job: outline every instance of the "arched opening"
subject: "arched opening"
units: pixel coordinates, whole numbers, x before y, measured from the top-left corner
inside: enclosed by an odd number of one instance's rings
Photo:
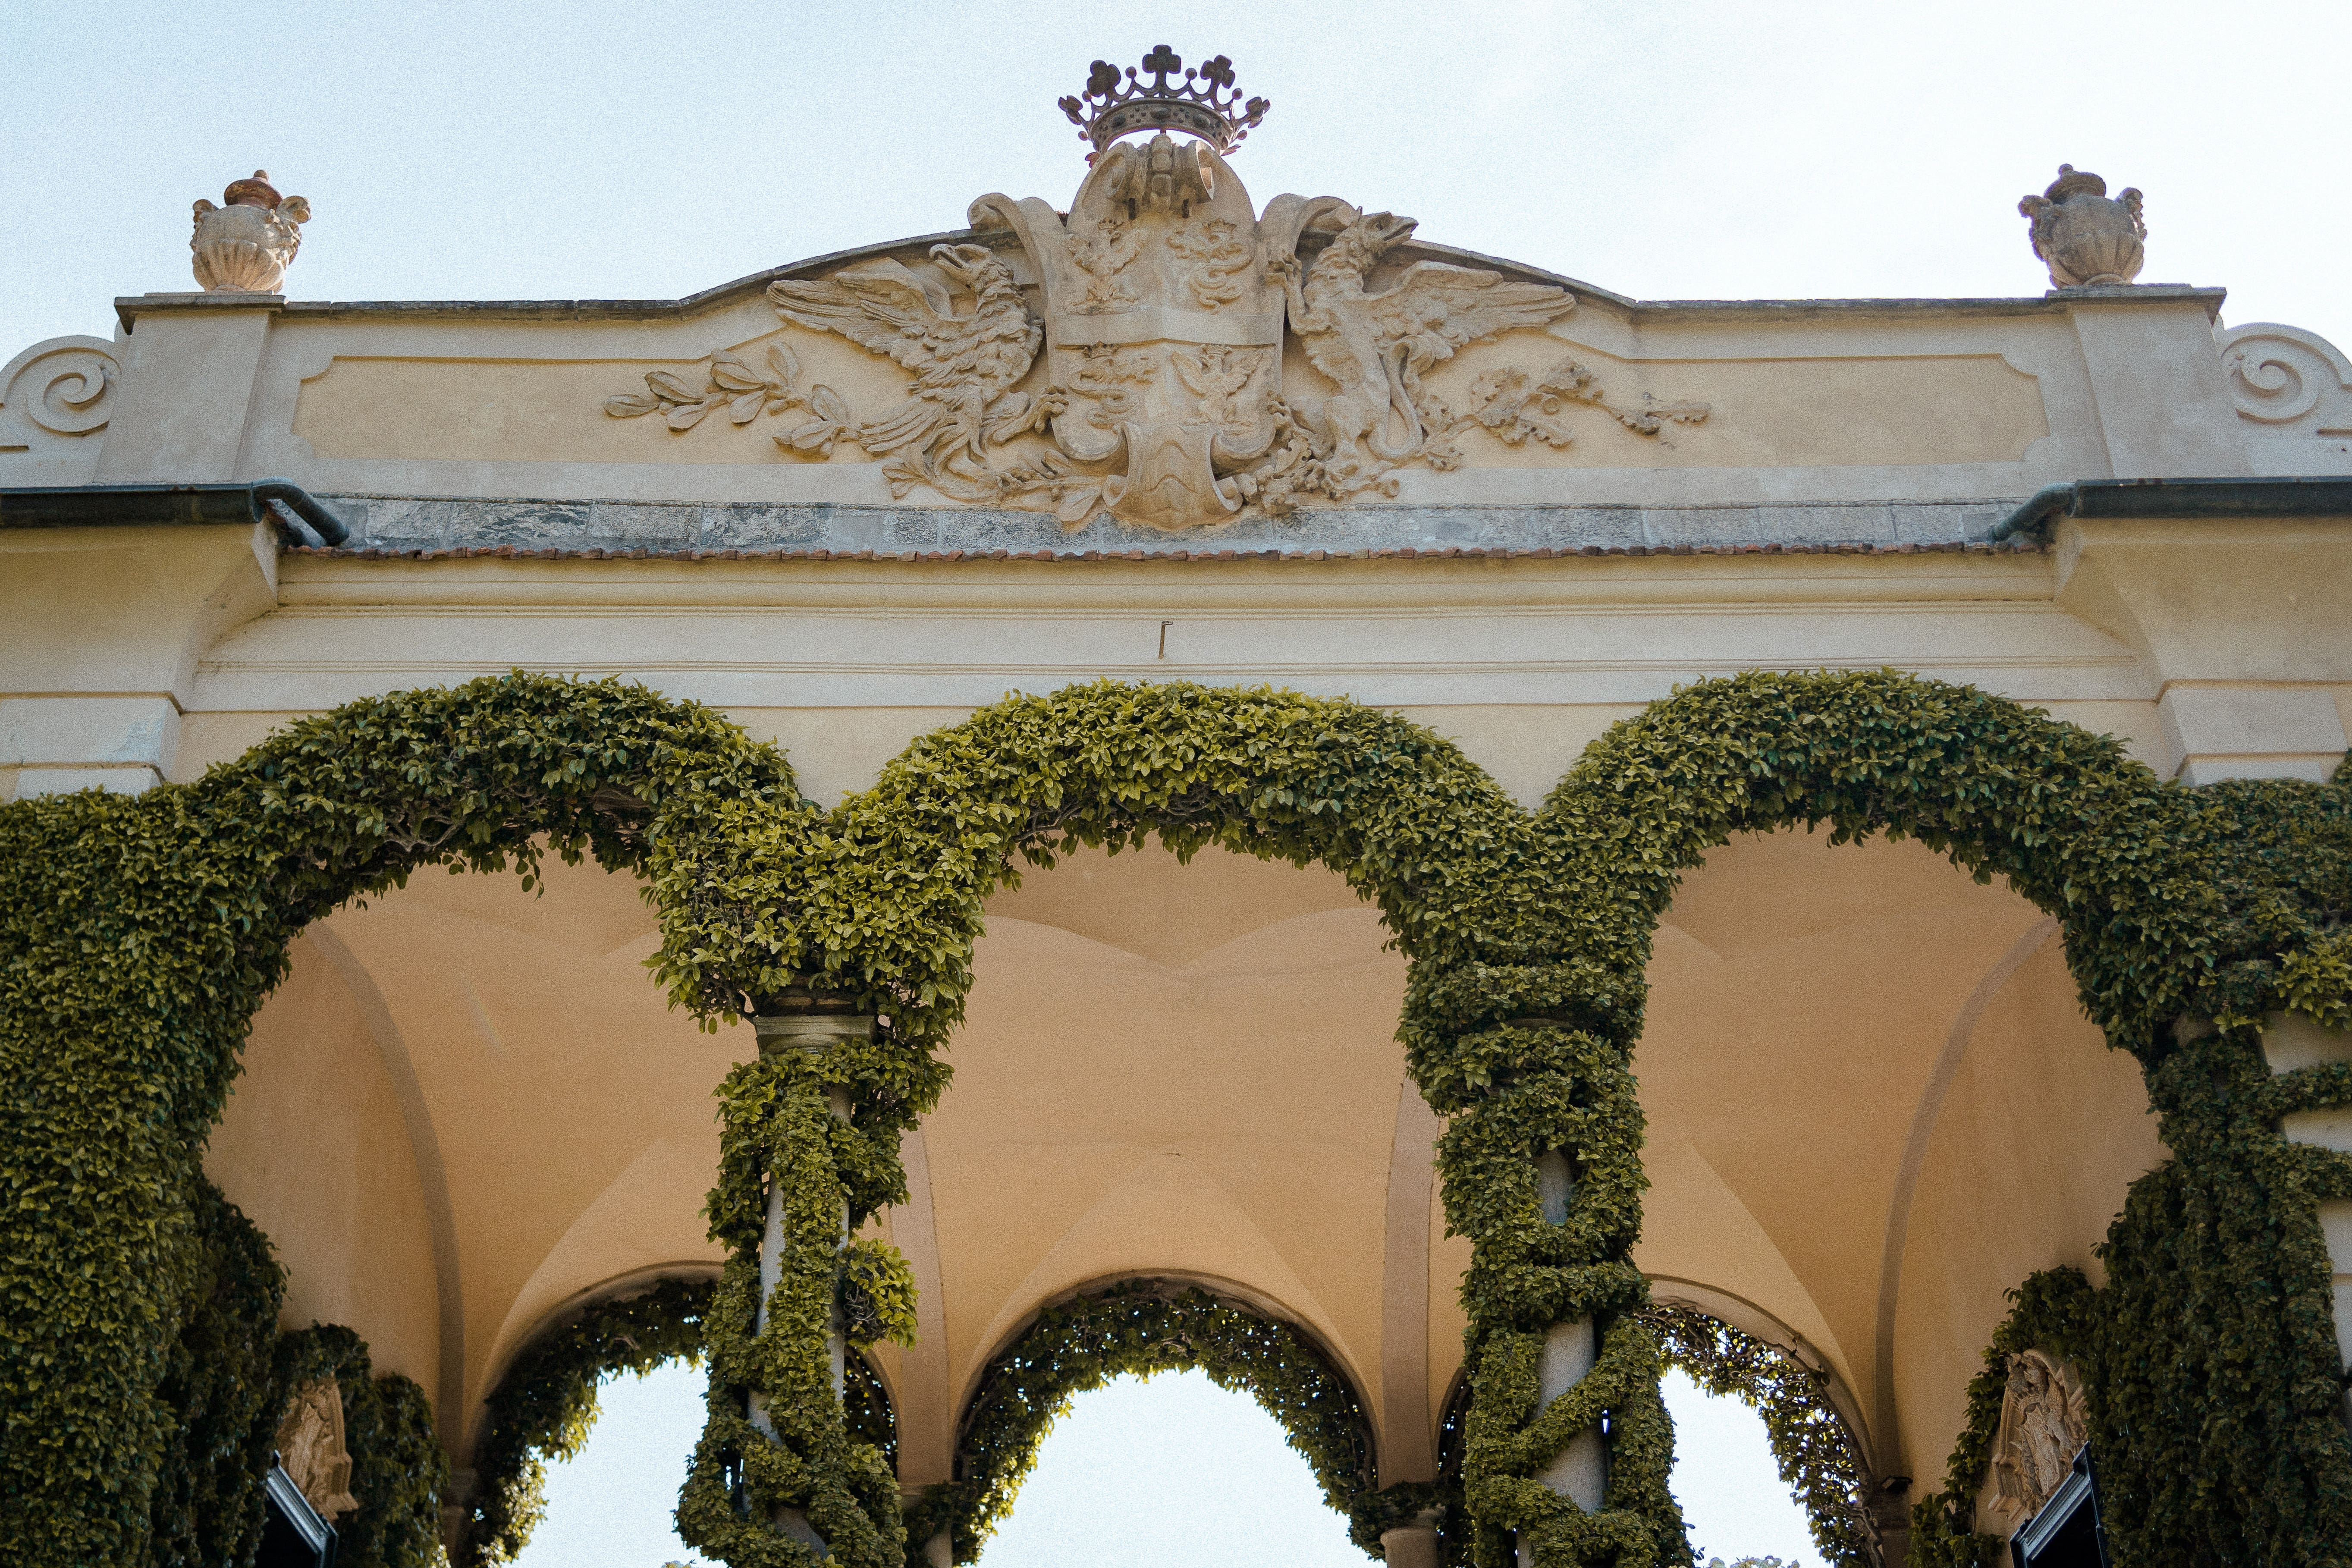
[[[1363,1397],[1314,1332],[1218,1282],[1164,1278],[1139,1278],[1097,1285],[1049,1303],[985,1365],[957,1426],[953,1481],[929,1489],[916,1513],[918,1540],[946,1532],[960,1561],[973,1561],[1013,1506],[1042,1446],[1074,1398],[1129,1377],[1150,1378],[1165,1372],[1200,1372],[1220,1389],[1247,1396],[1277,1424],[1288,1447],[1307,1463],[1324,1504],[1350,1523],[1361,1546],[1377,1524],[1363,1513],[1375,1477],[1374,1435]]]
[[[1646,1118],[1644,1235],[1635,1252],[1660,1299],[1681,1299],[1738,1323],[1755,1342],[1787,1346],[1851,1436],[1859,1508],[1821,1544],[1864,1563],[1872,1529],[1899,1532],[1917,1479],[1931,1490],[1969,1420],[1967,1393],[2016,1288],[2036,1271],[2069,1268],[2103,1279],[2097,1250],[2135,1180],[2166,1159],[2137,1065],[2083,1016],[2056,924],[2000,881],[1979,883],[1916,841],[1832,845],[1826,828],[1738,835],[1683,876],[1652,948],[1647,1021],[1633,1058]],[[1820,1529],[1838,1487],[1812,1501]]]
[[[541,1492],[543,1512],[522,1548],[509,1559],[514,1568],[601,1568],[605,1563],[641,1565],[698,1561],[677,1534],[672,1512],[704,1419],[702,1393],[706,1379],[699,1367],[681,1358],[658,1364],[643,1373],[610,1373],[599,1388],[597,1417],[574,1452],[548,1463]]]
[[[469,1536],[466,1556],[474,1563],[509,1562],[516,1568],[635,1568],[646,1563],[701,1561],[677,1534],[674,1510],[704,1425],[709,1378],[698,1350],[664,1355],[687,1335],[663,1333],[660,1320],[677,1324],[675,1315],[641,1309],[605,1324],[593,1345],[575,1343],[569,1356],[543,1358],[566,1363],[541,1369],[541,1382],[567,1377],[572,1405],[553,1441],[536,1444],[511,1489],[530,1517],[492,1542],[481,1530]],[[869,1362],[855,1354],[848,1360],[845,1401],[852,1433],[895,1458],[895,1425],[887,1391]],[[531,1379],[531,1352],[526,1352],[500,1392]],[[698,1306],[708,1293],[698,1291],[668,1304]]]
[[[1361,1568],[1366,1555],[1349,1537],[1349,1520],[1328,1506],[1306,1459],[1288,1444],[1280,1423],[1246,1394],[1220,1387],[1198,1370],[1169,1370],[1146,1379],[1131,1373],[1075,1397],[1047,1434],[1013,1508],[988,1542],[984,1560],[993,1568],[1082,1568],[1111,1558],[1137,1568],[1185,1568],[1199,1563],[1278,1563],[1300,1568]]]

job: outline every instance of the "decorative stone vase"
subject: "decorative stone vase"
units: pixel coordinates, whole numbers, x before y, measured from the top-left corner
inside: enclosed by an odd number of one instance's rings
[[[2030,219],[2030,239],[2036,255],[2047,265],[2053,286],[2059,289],[2130,283],[2144,265],[2145,225],[2141,215],[2142,196],[2137,188],[2126,188],[2117,198],[2107,198],[2105,182],[2095,174],[2076,172],[2071,164],[2061,164],[2058,177],[2041,196],[2026,195],[2018,210]]]
[[[193,271],[205,291],[276,292],[299,246],[299,225],[311,217],[309,203],[299,196],[282,198],[268,182],[267,172],[257,170],[251,178],[234,182],[225,191],[223,206],[200,199],[194,204]]]

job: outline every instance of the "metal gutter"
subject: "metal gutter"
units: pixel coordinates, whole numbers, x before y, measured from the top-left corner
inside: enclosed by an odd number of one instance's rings
[[[2204,519],[2236,517],[2352,516],[2352,478],[2187,478],[2176,479],[2100,479],[2063,482],[2045,487],[1998,525],[1990,536],[1994,543],[2017,536],[2044,537],[2047,527],[2059,518]]]
[[[335,513],[292,481],[276,479],[239,483],[0,488],[0,528],[75,527],[191,524],[273,523],[286,544],[338,546],[351,539],[349,528]]]

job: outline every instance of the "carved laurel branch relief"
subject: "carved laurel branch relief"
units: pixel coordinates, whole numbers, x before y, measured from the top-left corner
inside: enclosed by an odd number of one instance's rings
[[[892,259],[865,263],[817,280],[772,282],[767,298],[784,321],[839,335],[904,367],[913,378],[898,405],[861,418],[828,386],[800,387],[800,367],[788,347],[771,345],[761,368],[730,352],[711,356],[702,386],[670,370],[647,374],[646,389],[604,401],[614,418],[657,414],[681,435],[723,406],[734,426],[798,410],[802,419],[774,440],[787,457],[823,457],[847,440],[878,459],[895,497],[923,488],[957,501],[1053,510],[1072,530],[1106,510],[1123,521],[1173,530],[1399,490],[1397,470],[1412,465],[1451,470],[1465,461],[1455,437],[1475,426],[1508,445],[1569,446],[1570,405],[1596,407],[1643,437],[1708,417],[1705,403],[1612,402],[1590,368],[1567,358],[1542,371],[1505,365],[1477,376],[1466,411],[1451,410],[1425,377],[1465,348],[1559,320],[1575,307],[1567,289],[1431,260],[1414,261],[1377,289],[1369,281],[1414,230],[1413,220],[1359,210],[1335,198],[1277,197],[1262,217],[1214,152],[1159,138],[1146,147],[1112,146],[1097,163],[1066,216],[1042,202],[988,196],[973,205],[975,226],[1013,232],[1039,281],[1042,315],[994,249],[977,244],[935,246],[920,269]],[[1284,347],[1295,341],[1329,389],[1283,385]],[[1043,388],[1018,391],[1044,358]],[[1309,234],[1325,241],[1308,261],[1299,252]]]

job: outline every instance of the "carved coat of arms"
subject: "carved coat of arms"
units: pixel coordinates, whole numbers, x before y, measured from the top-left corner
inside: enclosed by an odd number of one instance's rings
[[[736,424],[798,408],[804,417],[775,442],[790,455],[824,455],[846,439],[877,458],[895,496],[927,489],[957,501],[1053,510],[1073,530],[1104,511],[1125,523],[1171,531],[1223,523],[1251,509],[1279,517],[1313,500],[1343,500],[1371,489],[1395,495],[1401,466],[1457,467],[1456,433],[1478,426],[1507,444],[1569,445],[1571,434],[1555,417],[1566,403],[1593,404],[1641,435],[1706,417],[1705,404],[1611,404],[1591,371],[1570,359],[1482,374],[1459,415],[1428,384],[1427,373],[1467,346],[1558,321],[1576,303],[1567,289],[1424,258],[1396,269],[1388,258],[1412,237],[1414,221],[1327,197],[1276,196],[1260,215],[1224,157],[1265,114],[1262,98],[1242,105],[1223,56],[1192,70],[1161,45],[1135,70],[1096,62],[1084,96],[1061,104],[1095,148],[1090,171],[1066,215],[1045,201],[986,195],[971,207],[974,242],[934,246],[921,265],[887,259],[769,286],[769,300],[786,321],[843,336],[912,373],[904,403],[861,418],[828,386],[801,387],[791,351],[772,346],[764,370],[728,353],[713,356],[707,389],[664,371],[604,406],[619,418],[659,413],[679,432],[723,406]],[[1294,339],[1315,371],[1311,385],[1285,384],[1286,345]]]
[[[2088,1434],[2084,1393],[2070,1368],[2036,1349],[2011,1354],[1991,1465],[1994,1504],[2021,1521],[2037,1512],[2065,1479]]]
[[[331,1521],[360,1507],[349,1489],[353,1462],[345,1446],[343,1414],[339,1383],[331,1378],[307,1383],[296,1390],[274,1441],[280,1461],[296,1486],[321,1516]]]

